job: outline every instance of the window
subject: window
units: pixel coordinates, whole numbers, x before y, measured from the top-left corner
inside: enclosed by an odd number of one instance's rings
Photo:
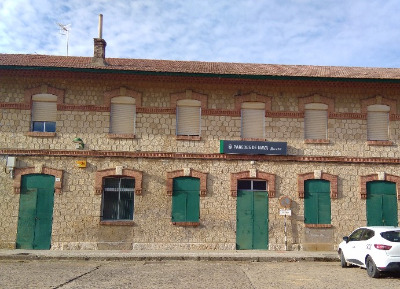
[[[135,99],[131,97],[121,96],[119,97],[115,97],[111,99],[110,125],[110,133],[115,134],[135,134],[136,107],[135,103]]]
[[[320,103],[310,103],[305,105],[304,131],[305,135],[304,134],[305,139],[327,139],[327,125],[328,115],[327,108],[328,110],[328,105]]]
[[[243,102],[241,109],[241,138],[248,139],[246,138],[253,139],[265,139],[265,103],[257,102]]]
[[[325,180],[321,180],[306,180],[304,186],[304,216],[306,224],[331,224],[331,210],[330,187],[330,182]]]
[[[200,121],[201,123],[201,102],[197,100],[183,99],[185,100],[177,100],[177,106],[176,119],[177,127],[176,134],[179,136],[200,136],[201,128]]]
[[[133,178],[115,177],[108,178],[103,178],[103,187],[102,210],[102,220],[133,220],[134,204],[134,193],[135,181]]]
[[[171,220],[175,223],[199,223],[200,205],[200,179],[191,177],[179,177],[173,179],[172,207],[172,215]]]
[[[387,141],[389,138],[389,115],[390,107],[386,105],[375,104],[377,105],[371,105],[367,107],[367,139],[370,141]]]
[[[31,131],[36,132],[56,132],[57,107],[57,96],[50,94],[38,94],[32,96],[32,116]]]

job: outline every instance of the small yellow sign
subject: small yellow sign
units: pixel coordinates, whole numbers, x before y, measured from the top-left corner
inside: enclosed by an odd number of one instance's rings
[[[82,168],[86,168],[86,160],[78,160],[80,161],[76,161],[77,167]]]

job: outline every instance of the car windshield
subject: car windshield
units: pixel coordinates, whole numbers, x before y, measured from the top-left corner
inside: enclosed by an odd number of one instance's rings
[[[398,231],[392,231],[382,232],[381,235],[383,238],[389,241],[394,242],[400,242],[400,230]]]

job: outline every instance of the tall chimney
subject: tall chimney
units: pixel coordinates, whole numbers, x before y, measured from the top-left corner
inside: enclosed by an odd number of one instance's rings
[[[94,55],[92,59],[92,64],[99,66],[103,66],[107,65],[106,61],[105,60],[105,48],[107,44],[105,40],[103,39],[102,38],[102,34],[103,16],[101,13],[99,16],[99,25],[98,29],[99,33],[99,37],[98,38],[94,38]]]

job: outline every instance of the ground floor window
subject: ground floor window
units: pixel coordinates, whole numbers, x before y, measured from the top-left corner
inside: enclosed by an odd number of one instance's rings
[[[134,192],[135,182],[134,178],[118,177],[103,178],[103,185],[102,208],[102,220],[133,220],[134,204]]]
[[[174,178],[173,183],[172,206],[172,211],[171,218],[172,222],[177,223],[181,223],[188,222],[197,223],[199,222],[200,208],[200,179],[191,177],[177,177],[179,178]]]
[[[304,220],[306,224],[331,224],[331,210],[330,187],[330,182],[325,180],[306,180],[304,186]]]

